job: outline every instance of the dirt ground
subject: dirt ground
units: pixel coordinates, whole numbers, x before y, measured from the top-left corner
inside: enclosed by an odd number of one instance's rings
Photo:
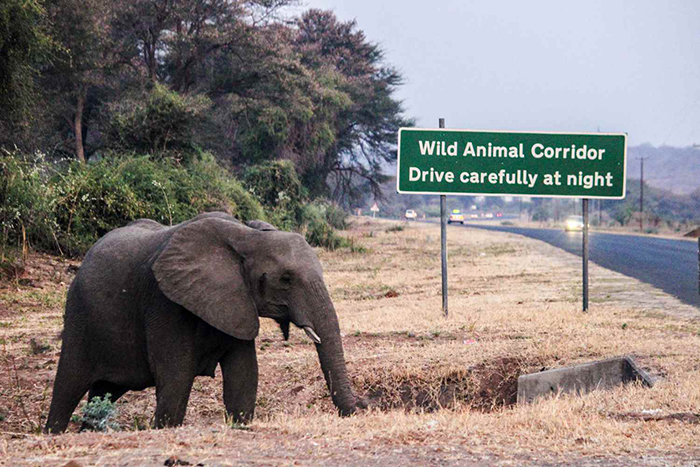
[[[335,415],[313,346],[301,331],[294,329],[286,343],[275,323],[264,320],[257,341],[260,377],[255,421],[247,426],[228,426],[224,417],[220,376],[196,379],[183,428],[150,430],[155,403],[154,390],[130,393],[118,401],[118,431],[78,433],[79,422],[72,422],[67,434],[49,437],[39,433],[47,414],[58,357],[65,295],[79,262],[33,254],[0,285],[0,465],[135,465],[592,465],[700,465],[700,381],[700,311],[640,282],[591,264],[591,310],[582,314],[580,259],[543,243],[510,234],[449,227],[449,318],[443,317],[440,275],[439,225],[372,220],[362,216],[343,234],[352,240],[352,246],[333,252],[318,250],[340,321],[348,366],[356,390],[370,401],[370,410],[345,419]],[[630,355],[658,381],[651,389],[635,384],[584,395],[559,395],[527,405],[515,405],[518,375],[622,355]],[[79,418],[84,401],[74,414]]]

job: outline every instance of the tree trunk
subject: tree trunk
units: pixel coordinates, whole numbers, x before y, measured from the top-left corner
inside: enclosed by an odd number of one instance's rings
[[[82,128],[83,112],[86,96],[86,88],[82,85],[78,91],[76,110],[74,118],[75,150],[76,158],[82,163],[86,163],[83,142]]]

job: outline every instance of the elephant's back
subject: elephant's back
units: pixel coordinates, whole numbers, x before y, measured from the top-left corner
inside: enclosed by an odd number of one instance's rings
[[[112,329],[127,327],[140,320],[140,305],[143,301],[143,296],[147,294],[152,275],[149,268],[145,266],[149,259],[165,241],[171,229],[165,228],[156,230],[135,225],[113,230],[100,239],[87,253],[70,288],[66,305],[66,321],[72,317],[86,326],[91,334],[97,334],[104,338],[112,338]]]
[[[115,289],[135,279],[134,275],[141,267],[159,248],[163,244],[169,233],[169,228],[154,229],[152,224],[136,224],[113,230],[100,239],[87,253],[79,270],[76,278],[82,287],[90,290]]]

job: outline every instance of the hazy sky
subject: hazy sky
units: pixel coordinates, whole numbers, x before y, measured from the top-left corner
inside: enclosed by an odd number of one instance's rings
[[[700,0],[585,0],[581,1],[509,0],[441,0],[437,1],[383,0],[303,0],[307,8],[331,9],[342,22],[354,19],[370,41],[379,43],[384,49],[387,62],[401,71],[406,81],[396,96],[404,101],[407,116],[415,117],[419,127],[437,127],[438,117],[445,117],[447,128],[584,132],[628,132],[630,145],[642,144],[685,146],[700,142]]]

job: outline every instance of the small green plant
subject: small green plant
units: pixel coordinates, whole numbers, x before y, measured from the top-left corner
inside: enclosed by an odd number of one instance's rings
[[[115,403],[111,401],[111,393],[106,393],[103,398],[96,396],[83,407],[82,414],[79,421],[83,424],[86,429],[97,431],[119,430],[119,426],[115,420],[118,411]]]
[[[404,226],[400,225],[396,224],[398,225],[394,225],[386,229],[385,232],[389,233],[394,232],[400,232],[404,230]]]
[[[142,414],[138,414],[133,416],[133,427],[135,431],[143,431],[148,429],[148,421],[146,416]]]
[[[51,349],[50,345],[39,340],[35,338],[31,338],[29,344],[29,350],[31,355],[38,355],[43,353]]]
[[[243,423],[234,421],[232,417],[230,415],[226,414],[225,413],[224,418],[225,424],[229,426],[231,429],[238,430],[247,431],[251,431],[251,428],[247,425]]]
[[[355,243],[354,238],[350,237],[352,238],[346,239],[344,239],[345,246],[347,246],[350,248],[350,252],[353,253],[363,254],[368,253],[369,250],[363,246]]]

